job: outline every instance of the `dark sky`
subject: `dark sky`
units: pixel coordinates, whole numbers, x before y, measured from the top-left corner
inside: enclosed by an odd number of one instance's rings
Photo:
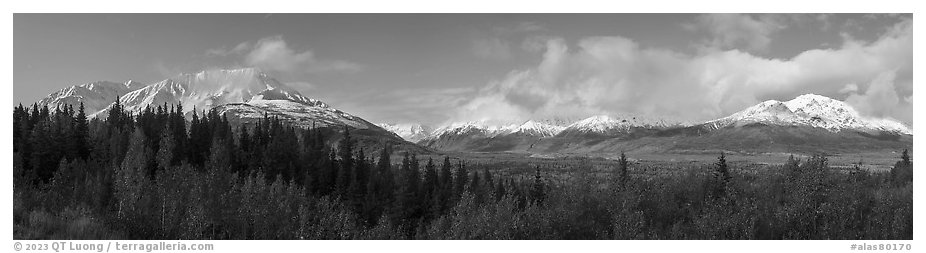
[[[258,67],[303,93],[374,122],[438,124],[442,122],[468,120],[513,121],[553,117],[624,113],[655,114],[681,120],[696,121],[721,117],[767,99],[788,100],[800,94],[815,93],[847,101],[866,116],[895,118],[912,125],[912,15],[818,14],[328,14],[14,14],[14,103],[31,103],[60,88],[99,80],[155,82],[178,74],[216,68]]]

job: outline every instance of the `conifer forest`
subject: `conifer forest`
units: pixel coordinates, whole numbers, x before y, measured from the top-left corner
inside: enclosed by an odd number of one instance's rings
[[[907,150],[897,150],[896,164],[887,171],[829,166],[826,154],[803,154],[775,164],[752,166],[726,162],[735,154],[718,153],[715,160],[694,164],[669,166],[635,162],[627,153],[614,160],[579,159],[561,160],[474,161],[454,153],[408,151],[390,143],[359,142],[349,127],[299,127],[268,115],[254,124],[237,124],[213,110],[184,115],[181,105],[163,104],[132,115],[116,102],[105,116],[91,118],[81,107],[16,106],[13,111],[13,230],[15,239],[243,239],[247,240],[358,239],[606,239],[629,240],[690,239],[756,239],[761,240],[832,239],[896,240],[913,238],[913,214],[912,159]]]

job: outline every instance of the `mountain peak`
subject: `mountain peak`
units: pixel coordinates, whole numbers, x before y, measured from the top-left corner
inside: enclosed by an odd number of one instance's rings
[[[430,136],[430,132],[428,128],[418,123],[407,123],[395,124],[381,123],[376,125],[399,136],[408,141],[413,142],[417,142]]]
[[[82,103],[84,103],[85,109],[89,114],[104,109],[113,102],[116,98],[142,86],[140,83],[129,81],[125,83],[121,83],[106,81],[95,81],[93,82],[71,86],[57,91],[48,95],[37,103],[39,107],[46,106],[50,108],[55,108],[61,106],[72,106],[76,108]]]
[[[329,107],[323,102],[303,96],[298,92],[255,68],[241,68],[237,69],[215,69],[205,70],[195,73],[183,73],[179,75],[127,93],[120,100],[128,111],[140,111],[147,107],[160,105],[166,103],[170,104],[181,103],[188,113],[194,108],[207,110],[221,105],[235,103],[248,103],[265,100],[286,100],[310,106]]]
[[[868,119],[863,117],[851,106],[847,103],[824,96],[813,94],[804,94],[785,102],[774,100],[769,100],[750,107],[724,118],[707,122],[706,124],[713,127],[738,126],[754,123],[788,126],[807,126],[826,129],[830,131],[836,132],[846,129],[858,130],[867,132],[880,131],[904,134],[912,134],[911,130],[899,122],[887,119]]]
[[[576,122],[566,127],[571,131],[575,131],[589,133],[605,133],[615,131],[627,131],[633,128],[664,128],[673,125],[678,125],[658,118],[652,118],[641,116],[630,115],[618,117],[613,117],[609,115],[597,115]]]
[[[532,120],[528,120],[513,130],[513,133],[545,137],[549,137],[557,135],[560,132],[566,128],[564,127],[539,122]]]

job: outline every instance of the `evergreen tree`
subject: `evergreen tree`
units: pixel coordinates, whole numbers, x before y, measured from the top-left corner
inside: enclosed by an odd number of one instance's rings
[[[175,164],[174,153],[175,148],[176,150],[176,144],[173,138],[173,136],[170,130],[170,126],[168,126],[166,130],[162,131],[159,142],[159,148],[156,155],[156,159],[159,169],[165,169]]]
[[[130,217],[141,211],[140,202],[144,195],[148,180],[146,175],[149,157],[151,152],[145,144],[145,137],[141,129],[136,128],[131,137],[126,156],[121,165],[117,170],[114,186],[118,200],[118,214],[120,218],[126,217]]]
[[[227,139],[216,136],[212,142],[212,147],[211,145],[210,152],[209,161],[207,165],[209,171],[214,171],[226,173],[230,173],[232,165],[231,149],[233,148]]]
[[[441,165],[439,180],[439,184],[444,191],[448,192],[448,193],[452,191],[453,187],[452,170],[449,156],[445,156],[442,164]]]
[[[534,180],[531,186],[530,194],[531,198],[535,203],[542,204],[546,197],[545,186],[541,175],[539,166],[538,166],[535,173]]]
[[[890,172],[891,182],[896,186],[901,186],[908,182],[912,182],[913,178],[913,170],[912,160],[909,154],[907,149],[904,149],[901,155],[901,160],[895,163],[895,165],[891,168]]]
[[[438,175],[432,158],[428,158],[428,162],[425,166],[425,172],[422,187],[422,197],[421,201],[423,206],[422,209],[430,214],[427,218],[429,219],[434,217],[433,214],[438,213],[440,208],[435,200],[439,195]]]
[[[474,201],[477,205],[482,203],[484,199],[485,192],[482,185],[480,181],[480,175],[478,170],[472,172],[472,177],[470,180],[470,184],[467,190],[474,195]]]
[[[620,157],[618,161],[619,173],[619,184],[620,188],[625,186],[628,179],[628,172],[629,166],[627,158],[623,151],[620,156]]]
[[[48,121],[40,121],[33,127],[30,139],[32,144],[28,145],[34,149],[31,152],[31,156],[29,160],[32,166],[32,169],[37,177],[42,182],[46,182],[50,179],[57,167],[60,157],[57,157],[54,147],[54,142]]]
[[[367,159],[366,160],[364,149],[361,147],[356,157],[355,162],[354,170],[352,174],[353,176],[349,187],[349,191],[352,196],[350,197],[355,201],[355,205],[359,210],[359,205],[365,198],[365,194],[367,193],[368,179],[368,173],[369,169]]]
[[[493,177],[491,173],[488,169],[484,169],[484,170],[483,174],[485,178],[484,182],[485,186],[485,188],[489,190],[493,190],[494,182],[494,181]]]
[[[712,183],[713,193],[713,197],[722,197],[726,193],[726,189],[731,179],[731,177],[728,166],[726,162],[725,154],[722,152],[718,158],[717,162],[715,164]]]
[[[85,103],[81,102],[75,118],[73,133],[72,146],[73,151],[76,153],[77,157],[83,159],[87,159],[90,153],[89,140],[89,133],[87,116],[85,110],[84,104]]]
[[[339,173],[337,177],[337,187],[338,194],[343,196],[347,191],[353,178],[352,173],[354,169],[353,152],[352,150],[353,142],[350,135],[349,129],[345,126],[343,136],[338,146],[339,163],[340,167],[338,171]]]
[[[439,178],[439,188],[438,192],[437,201],[438,208],[440,213],[443,213],[449,209],[453,195],[454,189],[452,172],[450,160],[448,156],[445,156],[443,162],[441,166]]]
[[[457,170],[455,174],[454,181],[454,199],[458,201],[463,194],[465,190],[467,183],[469,175],[462,161],[458,163]]]
[[[495,200],[498,201],[499,201],[507,195],[507,192],[505,186],[504,188],[503,179],[502,181],[501,179],[497,181],[497,184],[494,191],[495,193]]]
[[[391,209],[394,198],[394,176],[392,172],[390,159],[391,151],[391,147],[385,144],[381,151],[379,159],[375,170],[371,170],[369,185],[367,189],[365,217],[369,226],[375,225],[378,219],[383,215],[385,211]],[[385,223],[388,221],[379,220],[380,223]]]

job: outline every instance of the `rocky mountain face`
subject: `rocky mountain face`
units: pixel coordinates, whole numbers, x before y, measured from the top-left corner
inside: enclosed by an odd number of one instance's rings
[[[85,109],[90,114],[103,110],[113,103],[115,99],[128,93],[145,86],[141,83],[130,80],[124,83],[120,83],[105,81],[99,81],[85,84],[75,85],[55,92],[36,102],[39,107],[45,106],[52,108],[68,106],[72,106],[76,109],[82,103],[84,103]]]
[[[629,115],[599,115],[577,120],[531,120],[506,124],[490,124],[484,121],[454,122],[432,129],[420,124],[374,124],[315,99],[307,97],[255,68],[210,70],[180,75],[147,85],[132,80],[123,83],[102,81],[72,86],[50,94],[38,102],[38,106],[78,106],[81,102],[90,117],[104,117],[117,98],[126,110],[135,113],[161,105],[180,105],[187,115],[212,110],[228,116],[230,120],[245,125],[252,124],[264,117],[275,117],[301,127],[320,127],[341,130],[344,126],[353,129],[368,142],[414,143],[436,150],[459,151],[549,153],[584,153],[644,150],[655,152],[685,152],[703,150],[724,150],[750,152],[783,152],[799,149],[840,152],[853,150],[892,149],[911,146],[913,134],[911,128],[895,120],[866,118],[845,102],[814,94],[802,95],[788,101],[768,100],[725,117],[697,124],[684,124],[643,116]]]
[[[752,124],[760,124],[780,126],[801,126],[824,129],[834,132],[849,130],[861,131],[874,134],[885,133],[912,135],[912,130],[901,123],[888,119],[870,119],[861,117],[856,110],[844,102],[814,94],[806,94],[785,102],[773,100],[766,101],[723,118],[704,123],[706,129],[715,129],[732,126],[740,126]]]
[[[304,96],[294,89],[284,84],[255,68],[243,68],[241,69],[230,69],[208,70],[190,74],[183,74],[148,85],[130,81],[125,83],[101,82],[72,86],[51,94],[39,102],[39,106],[78,105],[83,102],[88,115],[92,117],[106,117],[110,108],[117,98],[123,107],[131,113],[139,113],[146,109],[165,105],[170,106],[181,105],[184,113],[188,115],[214,110],[221,114],[225,114],[231,121],[245,125],[252,124],[265,117],[275,117],[300,127],[318,127],[329,128],[341,131],[343,127],[350,127],[361,137],[372,143],[385,141],[410,145],[395,134],[352,114],[333,108],[321,101]]]
[[[912,145],[912,130],[900,122],[890,119],[875,119],[862,117],[854,108],[844,102],[818,95],[806,94],[785,102],[772,100],[763,102],[726,117],[697,124],[685,124],[639,116],[620,116],[598,115],[560,126],[529,121],[522,124],[495,126],[479,122],[452,123],[439,128],[417,143],[440,150],[465,151],[548,153],[575,153],[618,152],[628,150],[644,150],[652,152],[697,152],[701,150],[723,150],[749,152],[784,152],[797,150],[838,152],[869,149],[894,149]]]

